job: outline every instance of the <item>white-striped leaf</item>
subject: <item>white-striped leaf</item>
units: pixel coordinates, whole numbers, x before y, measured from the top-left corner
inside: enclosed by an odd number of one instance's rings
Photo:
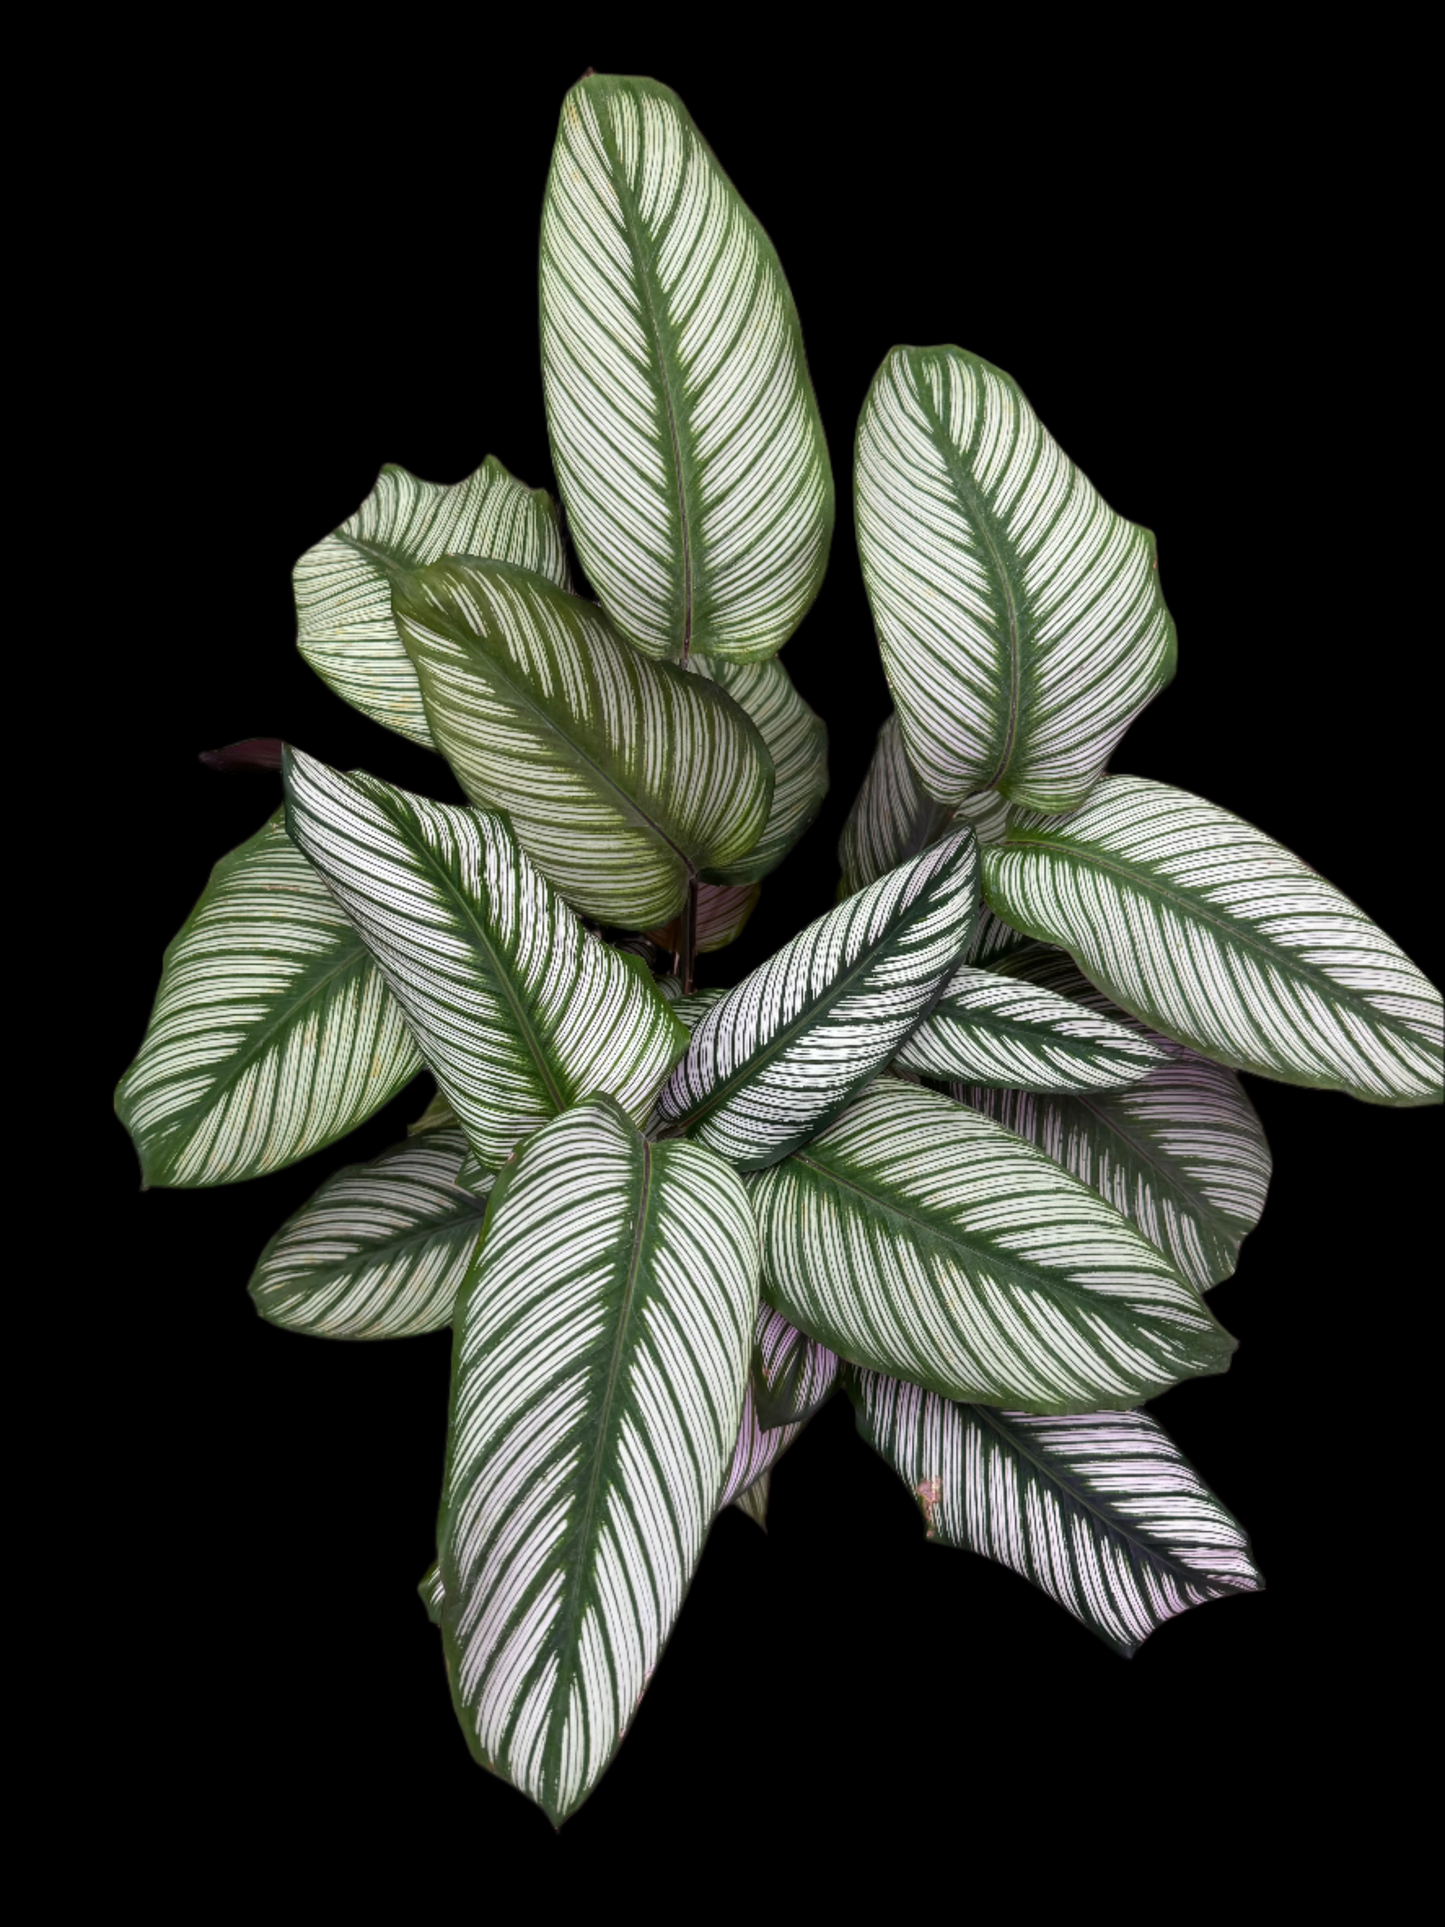
[[[553,1121],[525,1144],[497,1183],[477,1259],[458,1310],[447,1470],[439,1538],[448,1667],[459,1717],[476,1758],[517,1785],[559,1825],[596,1784],[630,1723],[680,1607],[735,1453],[757,1297],[757,1237],[740,1179],[699,1145],[649,1146],[609,1100],[594,1100]]]
[[[1128,1217],[1202,1292],[1234,1273],[1243,1239],[1260,1220],[1273,1166],[1263,1126],[1236,1074],[1149,1030],[1090,985],[1067,954],[1031,940],[1005,957],[1001,966],[1031,984],[1085,1005],[1153,1045],[1165,1059],[1130,1090],[1044,1097],[952,1084],[951,1093],[1035,1144]]]
[[[1054,946],[1041,944],[1036,940],[1012,929],[985,902],[966,957],[968,964],[998,972],[1013,971],[1013,959],[1018,955],[1046,954],[1056,957],[1065,955]]]
[[[597,75],[581,81],[564,100],[544,206],[541,245],[541,336],[545,401],[556,471],[581,565],[615,623],[640,649],[663,659],[696,652],[745,661],[774,655],[801,620],[822,582],[834,520],[833,482],[793,301],[771,242],[733,189],[676,94],[650,80]]]
[[[468,1147],[460,1128],[431,1128],[365,1164],[347,1167],[330,1178],[266,1245],[248,1286],[260,1316],[279,1326],[320,1336],[350,1339],[394,1338],[434,1330],[450,1324],[454,1306],[481,1229],[487,1198],[460,1185],[459,1171]]]
[[[889,873],[809,926],[728,993],[707,1013],[659,1099],[658,1120],[664,1127],[693,1136],[744,1169],[767,1165],[806,1141],[887,1063],[945,984],[969,939],[977,913],[977,848],[966,827]]]
[[[947,346],[893,349],[873,379],[856,440],[856,507],[860,556],[887,676],[910,759],[928,792],[947,803],[991,787],[1027,807],[1064,811],[1081,803],[1131,719],[1169,682],[1175,667],[1175,634],[1159,588],[1153,535],[1116,515],[1046,433],[1013,379],[977,356]]]
[[[458,1120],[450,1104],[439,1090],[435,1091],[425,1110],[407,1127],[408,1137],[427,1132],[457,1126]]]
[[[774,787],[771,759],[756,725],[716,685],[633,651],[596,606],[505,564],[449,560],[410,577],[393,599],[397,622],[418,673],[433,733],[467,795],[481,807],[505,809],[527,854],[570,903],[605,923],[640,930],[668,920],[681,908],[690,878],[735,862],[756,844],[766,825]]]
[[[1150,1070],[1167,1061],[1169,1053],[1137,1031],[1039,985],[965,964],[957,968],[937,1006],[903,1043],[896,1062],[926,1077],[1031,1092],[1106,1091],[1137,1083]]]
[[[640,968],[588,933],[527,860],[503,817],[413,796],[363,774],[343,775],[289,748],[284,769],[290,831],[345,908],[403,1008],[411,1033],[485,1170],[497,1168],[518,1142],[559,1112],[596,1092],[610,1093],[639,1123],[648,1117],[658,1084],[676,1055],[684,1034]]]
[[[767,824],[757,844],[738,862],[714,867],[712,873],[720,882],[741,883],[759,880],[775,869],[815,818],[829,789],[827,726],[798,693],[783,663],[775,659],[748,664],[693,656],[690,671],[712,677],[755,723],[770,755],[776,780]]]
[[[740,936],[760,897],[761,885],[756,883],[730,886],[703,883],[697,889],[694,928],[694,953],[698,955],[712,953],[726,947]],[[668,924],[656,927],[647,934],[664,952],[677,953],[682,945],[684,910]]]
[[[771,1482],[771,1467],[762,1473],[758,1479],[732,1502],[733,1506],[754,1522],[766,1533],[767,1529],[767,1515]]]
[[[736,1502],[770,1473],[772,1468],[801,1431],[805,1420],[766,1430],[759,1420],[752,1378],[749,1374],[736,1441],[717,1510]]]
[[[1006,799],[993,790],[982,791],[954,807],[935,802],[922,787],[909,764],[896,716],[890,715],[880,730],[874,754],[841,835],[838,855],[843,874],[839,895],[845,898],[930,845],[958,821],[968,822],[981,846],[1001,841],[1009,809]]]
[[[816,1140],[752,1179],[751,1196],[762,1240],[765,1300],[796,1326],[851,1363],[903,1377],[953,1398],[1041,1413],[1132,1407],[1183,1378],[1225,1371],[1234,1345],[1175,1267],[1114,1209],[1038,1150],[982,1115],[928,1090],[888,1077],[874,1084]]]
[[[755,1330],[751,1382],[758,1423],[765,1430],[804,1422],[826,1402],[836,1387],[840,1362],[835,1353],[799,1331],[767,1303],[760,1303]]]
[[[1245,1534],[1154,1419],[1141,1411],[1040,1418],[953,1402],[893,1378],[870,1372],[849,1376],[860,1435],[896,1470],[920,1506],[930,1540],[970,1550],[1019,1572],[1120,1653],[1131,1656],[1151,1633],[1170,1618],[1210,1599],[1264,1589]]]
[[[526,488],[491,456],[475,473],[455,485],[431,485],[395,465],[385,465],[371,494],[349,521],[301,557],[293,573],[300,652],[336,693],[374,719],[425,746],[434,747],[416,674],[394,621],[390,591],[398,573],[425,566],[445,556],[491,557],[534,571],[567,590],[571,584],[555,505],[545,491]]]
[[[704,1016],[718,1004],[728,993],[722,986],[710,986],[700,990],[678,995],[671,1000],[672,1013],[690,1034],[695,1031]]]
[[[434,1563],[419,1582],[418,1591],[431,1623],[441,1627],[445,1595],[439,1563]]]
[[[234,1182],[279,1169],[337,1140],[390,1100],[422,1067],[397,1002],[341,908],[287,834],[280,809],[257,834],[217,863],[200,900],[165,953],[161,982],[141,1050],[116,1089],[116,1110],[136,1145],[146,1186],[192,1187]]]
[[[1188,793],[1147,779],[1111,776],[1067,820],[1022,815],[1012,819],[1005,844],[985,856],[989,901],[1013,927],[1065,947],[1093,983],[1121,1006],[1162,1032],[1219,1062],[1281,1081],[1341,1090],[1372,1103],[1416,1105],[1441,1101],[1445,1014],[1439,991],[1360,909],[1297,857],[1236,816]]]

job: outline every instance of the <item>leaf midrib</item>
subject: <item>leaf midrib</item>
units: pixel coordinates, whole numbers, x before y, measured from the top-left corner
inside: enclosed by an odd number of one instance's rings
[[[457,1191],[461,1202],[450,1203],[444,1213],[418,1221],[409,1230],[398,1232],[377,1243],[362,1246],[349,1256],[306,1268],[273,1283],[262,1282],[257,1290],[296,1297],[306,1295],[358,1266],[402,1257],[410,1247],[456,1232],[485,1217],[488,1196],[463,1191],[450,1184],[446,1188]],[[261,1262],[284,1260],[289,1254],[283,1249],[268,1253]],[[292,1259],[305,1257],[305,1237],[299,1235]]]
[[[1193,1214],[1203,1219],[1230,1245],[1237,1251],[1239,1238],[1238,1229],[1216,1215],[1215,1207],[1206,1199],[1196,1205],[1194,1194],[1180,1178],[1158,1162],[1157,1156],[1138,1141],[1118,1122],[1097,1108],[1096,1097],[1079,1093],[1061,1093],[1063,1102],[1074,1101],[1096,1118],[1103,1129],[1117,1137],[1139,1161],[1153,1171],[1185,1200]],[[1121,1097],[1133,1094],[1126,1088],[1116,1094]],[[1137,1092],[1143,1085],[1134,1087]]]

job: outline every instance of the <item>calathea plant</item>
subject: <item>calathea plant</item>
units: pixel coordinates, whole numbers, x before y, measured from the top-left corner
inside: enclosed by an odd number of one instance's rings
[[[1271,1160],[1239,1071],[1400,1106],[1440,1101],[1441,998],[1377,926],[1306,864],[1215,803],[1107,768],[1127,724],[1173,676],[1176,645],[1149,534],[1115,515],[1049,437],[1011,377],[959,347],[893,349],[864,399],[853,464],[857,544],[894,705],[842,838],[838,904],[732,989],[695,987],[696,958],[729,944],[826,792],[826,736],[778,657],[818,591],[833,534],[833,483],[792,299],[773,250],[675,96],[652,81],[588,76],[565,99],[541,228],[541,347],[547,415],[572,554],[553,503],[492,461],[447,488],[388,467],[355,515],[296,565],[300,650],[346,701],[445,758],[471,803],[449,806],[284,749],[285,807],[221,863],[167,956],[149,1030],[117,1096],[149,1186],[217,1186],[272,1172],[340,1139],[426,1069],[436,1089],[403,1144],[330,1178],[260,1254],[251,1288],[260,1315],[292,1331],[359,1340],[454,1328],[450,1429],[434,1566],[421,1583],[471,1750],[561,1822],[596,1785],[638,1707],[717,1511],[734,1503],[762,1523],[773,1465],[836,1391],[920,1508],[929,1537],[1007,1563],[1123,1654],[1190,1605],[1260,1585],[1244,1534],[1145,1408],[1166,1387],[1226,1369],[1234,1345],[1206,1304],[1262,1210]]]

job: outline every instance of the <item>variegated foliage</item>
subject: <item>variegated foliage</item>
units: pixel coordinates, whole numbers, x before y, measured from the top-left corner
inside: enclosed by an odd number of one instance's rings
[[[391,590],[399,575],[449,556],[488,557],[539,573],[565,591],[571,583],[555,505],[545,491],[526,488],[491,456],[475,473],[453,486],[423,482],[396,465],[385,465],[370,496],[346,523],[299,558],[293,574],[300,652],[338,694],[374,719],[425,746],[434,747],[418,681],[393,617]]]
[[[612,1101],[596,1098],[550,1123],[523,1145],[496,1185],[478,1255],[457,1314],[448,1458],[438,1536],[448,1670],[459,1717],[476,1758],[517,1785],[559,1824],[592,1790],[628,1727],[679,1609],[735,1454],[757,1298],[757,1237],[740,1180],[723,1162],[697,1145],[649,1146]]]
[[[728,885],[700,884],[697,889],[692,936],[694,955],[707,954],[725,948],[739,937],[759,900],[761,884]],[[655,928],[646,935],[665,952],[676,953],[683,949],[686,909],[669,923]]]
[[[979,1553],[1023,1575],[1119,1652],[1130,1656],[1158,1626],[1193,1606],[1234,1593],[1262,1590],[1263,1583],[1242,1530],[1152,1417],[1138,1411],[1039,1418],[950,1401],[898,1380],[870,1372],[849,1376],[860,1434],[894,1467],[919,1504],[931,1540]]]
[[[691,1135],[747,1170],[771,1163],[811,1137],[886,1063],[934,1000],[967,945],[977,914],[977,849],[971,831],[963,827],[818,919],[722,998],[702,1019],[658,1103],[658,1122],[673,1132]]]
[[[279,1169],[347,1134],[399,1091],[422,1067],[400,1010],[362,940],[313,868],[288,838],[280,809],[257,834],[215,865],[205,892],[165,953],[161,983],[141,1049],[116,1090],[116,1110],[136,1145],[145,1185],[187,1187],[229,1183]]]
[[[838,852],[842,875],[838,897],[847,897],[932,844],[958,820],[970,824],[981,846],[1001,841],[1010,805],[995,790],[981,791],[955,807],[937,803],[922,787],[908,761],[896,716],[891,713],[879,732],[877,744],[865,778],[844,825]]]
[[[989,903],[1015,928],[1066,948],[1092,982],[1126,1010],[1215,1061],[1282,1081],[1343,1090],[1364,1101],[1414,1106],[1441,1101],[1445,1010],[1438,990],[1358,907],[1290,852],[1219,806],[1159,782],[1113,775],[1100,783],[1083,808],[1064,820],[1026,814],[1012,817],[1005,844],[985,856]]]
[[[714,866],[710,873],[720,881],[738,883],[760,880],[774,870],[816,817],[829,787],[827,726],[798,693],[785,666],[776,659],[746,664],[694,656],[688,665],[692,672],[713,678],[756,725],[772,760],[775,782],[766,826],[756,845],[738,862]]]
[[[263,1251],[248,1288],[260,1314],[274,1324],[324,1337],[358,1339],[402,1337],[447,1326],[481,1229],[490,1179],[484,1179],[482,1192],[463,1187],[459,1174],[469,1147],[460,1128],[427,1128],[366,1164],[348,1167],[327,1180],[312,1198],[282,1226]]]
[[[1175,631],[1159,589],[1154,537],[1114,513],[1047,434],[1011,376],[960,348],[894,348],[876,375],[864,405],[856,444],[856,506],[860,557],[893,699],[910,760],[930,795],[949,803],[990,787],[1026,807],[1064,811],[1081,803],[1129,722],[1173,676]]]
[[[541,339],[545,398],[555,466],[581,564],[615,623],[641,650],[664,659],[697,652],[740,661],[772,656],[796,628],[817,592],[827,560],[834,510],[831,474],[793,302],[774,249],[731,185],[676,94],[650,80],[598,75],[582,80],[564,100],[544,206],[541,242]]]
[[[1046,988],[964,963],[955,971],[938,1005],[902,1044],[896,1062],[927,1077],[1022,1091],[1110,1090],[1137,1083],[1149,1070],[1165,1062],[1168,1053],[1139,1033]]]
[[[771,759],[757,727],[716,685],[632,650],[596,606],[506,564],[449,560],[409,577],[393,598],[398,626],[417,671],[434,737],[469,797],[480,806],[505,810],[532,861],[574,907],[609,924],[641,930],[669,919],[681,908],[690,879],[736,862],[755,846],[766,827],[774,788]]]
[[[909,1379],[952,1398],[1039,1412],[1075,1412],[1132,1407],[1183,1378],[1224,1371],[1235,1342],[1212,1318],[1192,1285],[1123,1216],[1034,1147],[984,1116],[931,1091],[892,1078],[879,1080],[809,1145],[754,1177],[750,1189],[763,1247],[764,1298],[791,1323],[852,1363]]]
[[[739,1502],[762,1481],[769,1478],[772,1468],[802,1430],[803,1420],[770,1429],[763,1428],[757,1411],[754,1386],[750,1374],[745,1392],[741,1420],[733,1453],[717,1509]],[[765,1524],[766,1502],[761,1516],[756,1523]]]
[[[758,1424],[765,1430],[803,1423],[825,1403],[836,1387],[840,1363],[835,1353],[799,1331],[768,1304],[760,1303],[755,1331],[751,1383]]]
[[[1273,1166],[1263,1127],[1236,1074],[1149,1030],[1094,989],[1066,954],[1031,940],[1001,956],[998,966],[1033,987],[1068,998],[1151,1043],[1163,1059],[1130,1089],[1045,1097],[954,1083],[950,1092],[1032,1142],[1121,1211],[1202,1291],[1234,1273],[1243,1238],[1259,1223]]]
[[[284,771],[290,832],[339,900],[402,1006],[412,1035],[485,1171],[498,1168],[519,1140],[592,1093],[606,1092],[640,1123],[649,1115],[653,1094],[685,1037],[640,967],[589,934],[528,861],[503,817],[416,797],[363,774],[345,775],[290,749]]]

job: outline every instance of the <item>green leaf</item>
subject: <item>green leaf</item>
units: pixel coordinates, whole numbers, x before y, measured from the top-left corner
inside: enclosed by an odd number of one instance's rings
[[[668,920],[682,907],[690,877],[744,857],[765,830],[774,787],[771,760],[761,735],[742,710],[711,682],[641,656],[620,637],[597,607],[525,572],[497,563],[448,561],[410,577],[393,599],[397,622],[418,673],[434,736],[469,797],[480,806],[505,810],[531,860],[573,906],[606,923],[642,930]]]
[[[840,1361],[832,1351],[800,1332],[767,1303],[761,1303],[755,1327],[751,1387],[758,1424],[764,1430],[803,1423],[825,1404],[836,1388]]]
[[[984,360],[954,346],[893,349],[879,370],[864,405],[856,445],[856,499],[859,551],[886,672],[909,757],[928,792],[947,803],[990,787],[1026,807],[1064,811],[1082,802],[1132,718],[1171,680],[1175,664],[1175,630],[1159,590],[1154,536],[1115,514],[1045,432],[1013,379]]]
[[[744,1169],[770,1164],[812,1136],[871,1078],[886,1065],[945,984],[968,941],[977,913],[977,849],[971,832],[964,827],[814,922],[716,1003],[693,1031],[688,1049],[659,1098],[657,1122],[674,1133],[691,1135]]]
[[[728,993],[722,986],[712,986],[686,994],[680,994],[669,1001],[674,1016],[690,1034],[695,1031],[702,1019]]]
[[[136,1145],[146,1186],[195,1187],[240,1181],[282,1168],[346,1135],[389,1100],[422,1068],[401,1013],[361,939],[311,866],[288,839],[280,809],[257,834],[217,863],[200,900],[165,953],[161,982],[141,1050],[116,1089],[116,1110]]]
[[[800,1433],[806,1420],[771,1429],[762,1427],[757,1411],[753,1376],[749,1373],[739,1428],[729,1467],[716,1510],[720,1512],[731,1504],[737,1504],[770,1478],[772,1468]],[[765,1527],[766,1485],[762,1497],[762,1516],[752,1513],[757,1523]]]
[[[571,584],[555,505],[545,491],[528,489],[490,456],[479,470],[454,486],[425,483],[394,464],[383,467],[373,492],[347,522],[300,558],[293,573],[300,652],[333,690],[373,719],[427,747],[434,746],[418,682],[393,618],[391,591],[398,574],[452,555],[488,557],[532,570],[567,590]]]
[[[792,1324],[852,1363],[908,1379],[951,1398],[1038,1412],[1089,1411],[1133,1406],[1186,1377],[1223,1372],[1236,1343],[1213,1319],[1189,1282],[1118,1213],[1038,1150],[980,1114],[936,1093],[891,1078],[879,1080],[806,1149],[754,1177],[750,1188],[763,1248],[764,1298]]]
[[[407,1336],[448,1326],[487,1209],[485,1198],[461,1186],[458,1173],[468,1147],[460,1129],[432,1128],[362,1165],[349,1166],[328,1179],[267,1244],[248,1286],[259,1315],[276,1325],[326,1338],[367,1339]]]
[[[1233,1274],[1243,1239],[1260,1220],[1273,1166],[1263,1127],[1236,1074],[1146,1029],[1091,986],[1066,954],[1032,941],[1005,960],[1004,966],[1028,982],[1087,1006],[1156,1046],[1165,1059],[1131,1089],[1044,1097],[953,1083],[950,1092],[1036,1145],[1129,1218],[1201,1292]]]
[[[1036,1418],[947,1400],[899,1380],[869,1372],[849,1376],[859,1433],[898,1473],[921,1507],[930,1540],[974,1551],[1023,1575],[1122,1655],[1132,1655],[1153,1631],[1173,1616],[1211,1599],[1264,1589],[1245,1534],[1153,1418],[1139,1411]]]
[[[844,899],[929,846],[960,820],[969,824],[981,846],[1001,841],[1010,806],[995,790],[982,791],[953,808],[936,802],[924,791],[908,761],[896,716],[890,715],[880,730],[873,758],[842,832],[838,855],[843,874],[839,895]]]
[[[430,1131],[455,1126],[457,1122],[456,1114],[440,1091],[435,1091],[425,1110],[406,1128],[409,1137]]]
[[[771,1467],[762,1473],[758,1479],[735,1499],[731,1503],[766,1533],[767,1527],[766,1523],[771,1481]]]
[[[1150,1070],[1165,1062],[1169,1052],[1136,1031],[1049,989],[967,964],[958,967],[934,1010],[901,1045],[897,1064],[927,1077],[1023,1091],[1105,1091],[1136,1083]]]
[[[599,75],[582,80],[565,98],[544,204],[541,244],[541,335],[545,400],[555,466],[578,555],[605,608],[633,644],[660,659],[690,652],[747,661],[775,654],[805,615],[823,578],[833,525],[833,483],[794,304],[772,244],[733,188],[675,93],[651,80]]]
[[[290,831],[340,901],[392,988],[417,1044],[485,1170],[497,1168],[519,1141],[553,1116],[594,1093],[607,1092],[640,1123],[649,1116],[656,1089],[686,1036],[644,976],[584,928],[527,861],[504,818],[411,795],[363,774],[345,776],[289,748],[284,770]]]
[[[776,659],[753,663],[737,663],[693,657],[688,666],[693,673],[710,676],[747,714],[759,730],[774,767],[775,785],[766,827],[757,844],[739,861],[713,868],[708,874],[721,883],[745,883],[763,878],[776,868],[815,818],[829,789],[827,727],[797,692],[785,667]]]
[[[989,903],[1016,928],[1064,947],[1094,984],[1127,1011],[1217,1062],[1281,1081],[1341,1090],[1369,1102],[1408,1106],[1441,1101],[1445,1014],[1439,992],[1360,909],[1299,859],[1235,815],[1186,792],[1146,779],[1111,776],[1066,820],[1021,815],[1012,820],[1004,847],[985,853]]]
[[[559,1825],[595,1786],[632,1719],[680,1606],[714,1514],[738,1437],[757,1294],[757,1237],[740,1179],[698,1145],[649,1146],[610,1100],[595,1099],[555,1120],[524,1144],[499,1181],[456,1323],[448,1461],[439,1531],[448,1669],[459,1719],[476,1758],[518,1786]]]
[[[418,1585],[418,1592],[426,1609],[429,1620],[440,1628],[442,1622],[442,1615],[445,1595],[438,1563],[433,1563]]]
[[[726,886],[703,883],[697,889],[694,932],[694,950],[697,955],[712,953],[725,948],[739,937],[760,898],[761,884]],[[668,924],[654,928],[647,936],[665,953],[677,953],[682,947],[684,910]]]

